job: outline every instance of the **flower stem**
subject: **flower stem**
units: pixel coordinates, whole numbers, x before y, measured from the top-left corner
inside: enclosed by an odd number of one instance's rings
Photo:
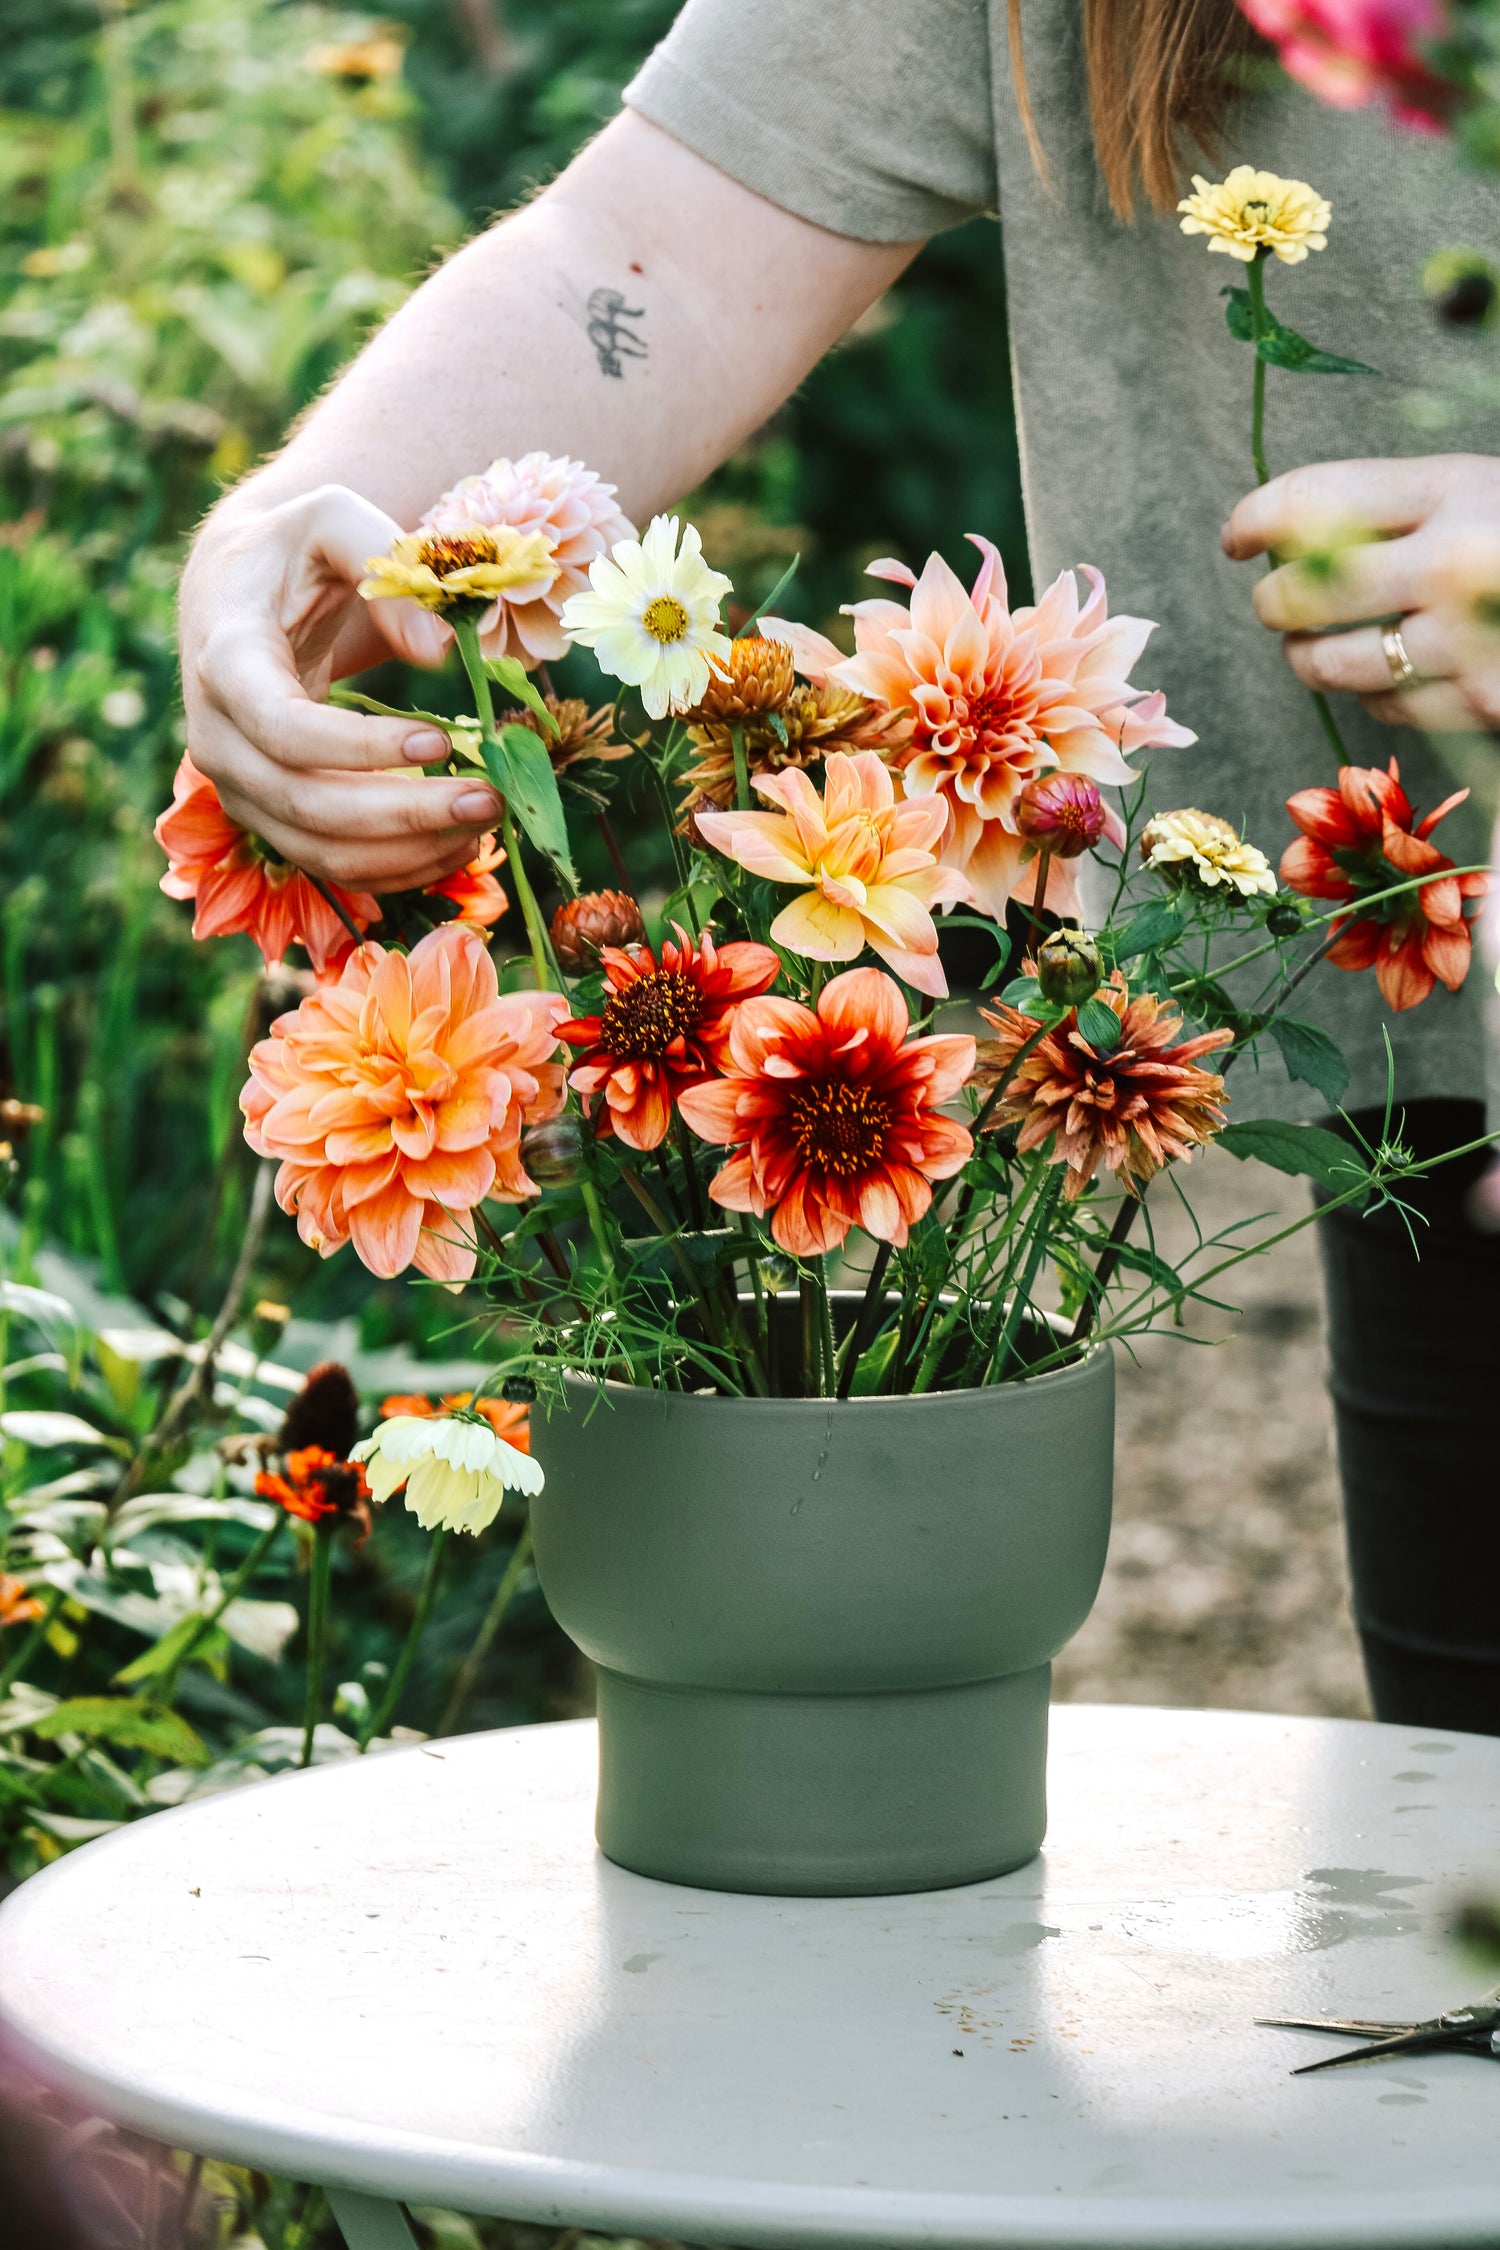
[[[509,866],[528,935],[538,989],[566,989],[552,952],[545,924],[523,863],[515,826],[507,800],[501,795],[500,825]],[[453,619],[456,640],[474,697],[477,715],[485,740],[493,741],[495,733],[494,707],[489,678],[484,669],[477,628],[471,619]]]
[[[736,810],[748,810],[752,804],[743,723],[737,720],[731,724],[730,733],[734,767],[736,795]]]
[[[892,1245],[887,1242],[878,1245],[865,1292],[844,1348],[845,1355],[837,1385],[837,1396],[841,1399],[849,1398],[859,1362],[872,1341],[878,1316],[884,1297],[886,1277],[893,1254]]]
[[[1264,292],[1263,251],[1258,250],[1246,268],[1246,276],[1254,353],[1251,431],[1251,453],[1258,484],[1263,486],[1270,481],[1264,449],[1264,421],[1266,364],[1260,353],[1260,346],[1266,331],[1267,318]]]
[[[1063,1184],[1064,1168],[1060,1165],[1052,1167],[1037,1196],[1030,1223],[1010,1267],[1013,1273],[1024,1253],[1025,1267],[1016,1283],[1009,1307],[993,1346],[993,1354],[986,1353],[981,1361],[980,1380],[987,1385],[1001,1381],[1011,1356],[1025,1314],[1029,1310],[1038,1272],[1048,1249],[1050,1222]],[[1003,1284],[998,1305],[1004,1310]]]
[[[826,1259],[818,1261],[817,1282],[822,1360],[821,1395],[834,1396],[837,1377],[837,1357],[827,1279]]]
[[[1111,1225],[1108,1240],[1094,1271],[1090,1288],[1070,1335],[1070,1342],[1078,1345],[1087,1339],[1119,1263],[1123,1247],[1142,1207],[1143,1197],[1125,1195]]]
[[[309,1581],[307,1632],[307,1676],[303,1739],[298,1765],[303,1769],[311,1765],[316,1725],[320,1714],[325,1663],[332,1552],[333,1527],[326,1519],[314,1526],[312,1558]]]
[[[399,1703],[435,1605],[441,1569],[449,1533],[440,1527],[430,1535],[427,1559],[414,1613],[398,1659],[381,1699],[359,1735],[359,1751],[363,1755],[389,1722]]]
[[[820,1395],[821,1385],[818,1376],[820,1356],[819,1325],[816,1282],[810,1272],[801,1271],[798,1281],[801,1318],[802,1370],[802,1396],[809,1397]]]
[[[529,1522],[522,1530],[477,1633],[454,1678],[436,1733],[441,1737],[454,1733],[477,1683],[478,1676],[498,1634],[532,1553],[532,1536]]]
[[[201,1617],[196,1628],[179,1651],[169,1671],[164,1675],[159,1692],[160,1700],[171,1703],[178,1675],[242,1590],[262,1566],[286,1519],[278,1508],[273,1521],[259,1536],[232,1577],[222,1586],[219,1598],[212,1608]]]

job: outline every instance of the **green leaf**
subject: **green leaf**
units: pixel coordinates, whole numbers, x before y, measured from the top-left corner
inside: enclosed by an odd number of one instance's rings
[[[1293,1124],[1271,1119],[1237,1121],[1226,1126],[1219,1137],[1220,1145],[1239,1160],[1255,1159],[1287,1175],[1307,1177],[1336,1193],[1344,1193],[1368,1175],[1368,1166],[1356,1148],[1336,1134],[1322,1127]]]
[[[1337,1108],[1348,1088],[1350,1073],[1336,1042],[1318,1026],[1295,1019],[1281,1019],[1272,1023],[1270,1029],[1291,1078],[1312,1085],[1328,1102],[1331,1108]]]
[[[113,1675],[117,1685],[132,1686],[171,1671],[178,1663],[182,1653],[202,1632],[203,1619],[201,1613],[194,1611],[180,1618],[161,1639]]]
[[[518,660],[510,656],[485,660],[484,669],[489,678],[531,711],[555,738],[559,737],[558,723],[543,698]]]
[[[1244,342],[1253,342],[1253,323],[1248,290],[1226,285],[1220,292],[1227,301],[1225,311],[1226,322],[1232,335],[1238,340]]]
[[[1380,371],[1358,361],[1324,351],[1265,312],[1257,352],[1263,362],[1297,372],[1379,375]],[[1256,342],[1249,295],[1246,290],[1230,286],[1221,291],[1226,300],[1226,322],[1232,335],[1241,342]]]
[[[1020,1011],[1029,1012],[1035,1008],[1041,997],[1039,981],[1033,976],[1024,976],[1014,980],[1005,987],[1000,996],[1003,1003]]]
[[[485,766],[496,787],[504,794],[530,841],[550,859],[573,891],[578,885],[570,857],[566,820],[551,759],[543,741],[528,728],[511,724],[502,729],[498,738],[486,738],[482,745]]]
[[[181,1765],[207,1766],[210,1755],[200,1738],[177,1712],[153,1707],[143,1700],[106,1697],[78,1697],[61,1702],[34,1723],[31,1731],[42,1740],[72,1734],[150,1752]]]
[[[1114,943],[1115,960],[1122,963],[1173,944],[1182,936],[1183,910],[1179,898],[1152,900],[1139,910]]]
[[[1096,1052],[1101,1055],[1111,1053],[1118,1046],[1121,1033],[1121,1021],[1115,1011],[1102,1001],[1091,998],[1080,1005],[1077,1011],[1078,1030]]]
[[[800,565],[800,551],[792,559],[765,598],[759,602],[734,638],[750,637],[756,632],[762,615],[773,611],[785,590],[791,583]]]

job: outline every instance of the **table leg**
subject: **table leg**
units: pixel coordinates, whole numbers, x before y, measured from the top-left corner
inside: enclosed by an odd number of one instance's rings
[[[339,2189],[328,2188],[325,2194],[348,2250],[417,2250],[417,2243],[402,2205]]]

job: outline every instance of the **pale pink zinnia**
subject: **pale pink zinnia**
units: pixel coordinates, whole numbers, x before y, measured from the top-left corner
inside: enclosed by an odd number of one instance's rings
[[[548,541],[557,575],[542,593],[520,589],[517,599],[502,595],[480,623],[480,643],[486,657],[512,655],[528,667],[563,657],[571,643],[559,620],[565,600],[589,585],[589,565],[621,540],[634,537],[634,528],[615,503],[616,491],[580,462],[535,451],[515,460],[499,458],[486,470],[467,477],[441,497],[423,518],[418,530],[457,533],[472,525],[506,525],[524,532],[540,532]]]
[[[560,995],[535,991],[499,995],[495,967],[477,931],[452,922],[430,932],[406,956],[369,941],[350,956],[337,983],[326,984],[277,1022],[250,1054],[250,1079],[241,1096],[247,1142],[258,1154],[280,1160],[275,1192],[282,1209],[295,1214],[301,1239],[326,1258],[350,1239],[369,1270],[390,1278],[410,1266],[439,1281],[466,1281],[475,1269],[475,1244],[469,1214],[488,1197],[515,1203],[539,1192],[520,1161],[520,1131],[557,1115],[566,1097],[555,1028],[568,1006]]]
[[[999,917],[1013,892],[1025,896],[1034,877],[1017,824],[1017,802],[1029,781],[1058,767],[1105,784],[1128,785],[1133,777],[1124,758],[1143,747],[1185,747],[1197,737],[1166,717],[1164,696],[1132,686],[1129,676],[1154,626],[1131,616],[1108,617],[1103,576],[1085,565],[1088,596],[1080,607],[1076,576],[1064,570],[1036,605],[1010,611],[1000,556],[989,540],[970,534],[983,559],[971,593],[939,555],[931,556],[919,580],[900,562],[877,561],[870,573],[910,587],[910,609],[884,598],[854,604],[856,655],[834,662],[831,646],[803,633],[796,643],[798,664],[825,661],[828,677],[884,704],[913,711],[913,739],[897,756],[907,797],[941,796],[949,811],[943,860],[966,874],[983,909]]]

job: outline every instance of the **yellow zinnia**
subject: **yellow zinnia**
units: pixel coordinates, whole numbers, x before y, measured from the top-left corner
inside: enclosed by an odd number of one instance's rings
[[[1249,265],[1263,250],[1290,264],[1302,262],[1312,250],[1324,250],[1332,206],[1310,186],[1245,164],[1234,167],[1222,183],[1214,184],[1194,174],[1194,193],[1178,203],[1184,234],[1209,236],[1208,250],[1229,255]]]
[[[1155,815],[1141,836],[1140,849],[1145,864],[1175,889],[1187,883],[1210,893],[1231,888],[1242,896],[1276,893],[1276,876],[1260,849],[1244,841],[1229,822],[1191,807]]]
[[[500,596],[524,590],[523,598],[540,598],[558,575],[549,543],[540,532],[525,533],[505,525],[475,525],[460,532],[419,531],[398,536],[387,555],[369,558],[366,565],[370,575],[359,584],[359,593],[367,600],[409,598],[431,611],[445,611],[464,601],[486,605]]]

